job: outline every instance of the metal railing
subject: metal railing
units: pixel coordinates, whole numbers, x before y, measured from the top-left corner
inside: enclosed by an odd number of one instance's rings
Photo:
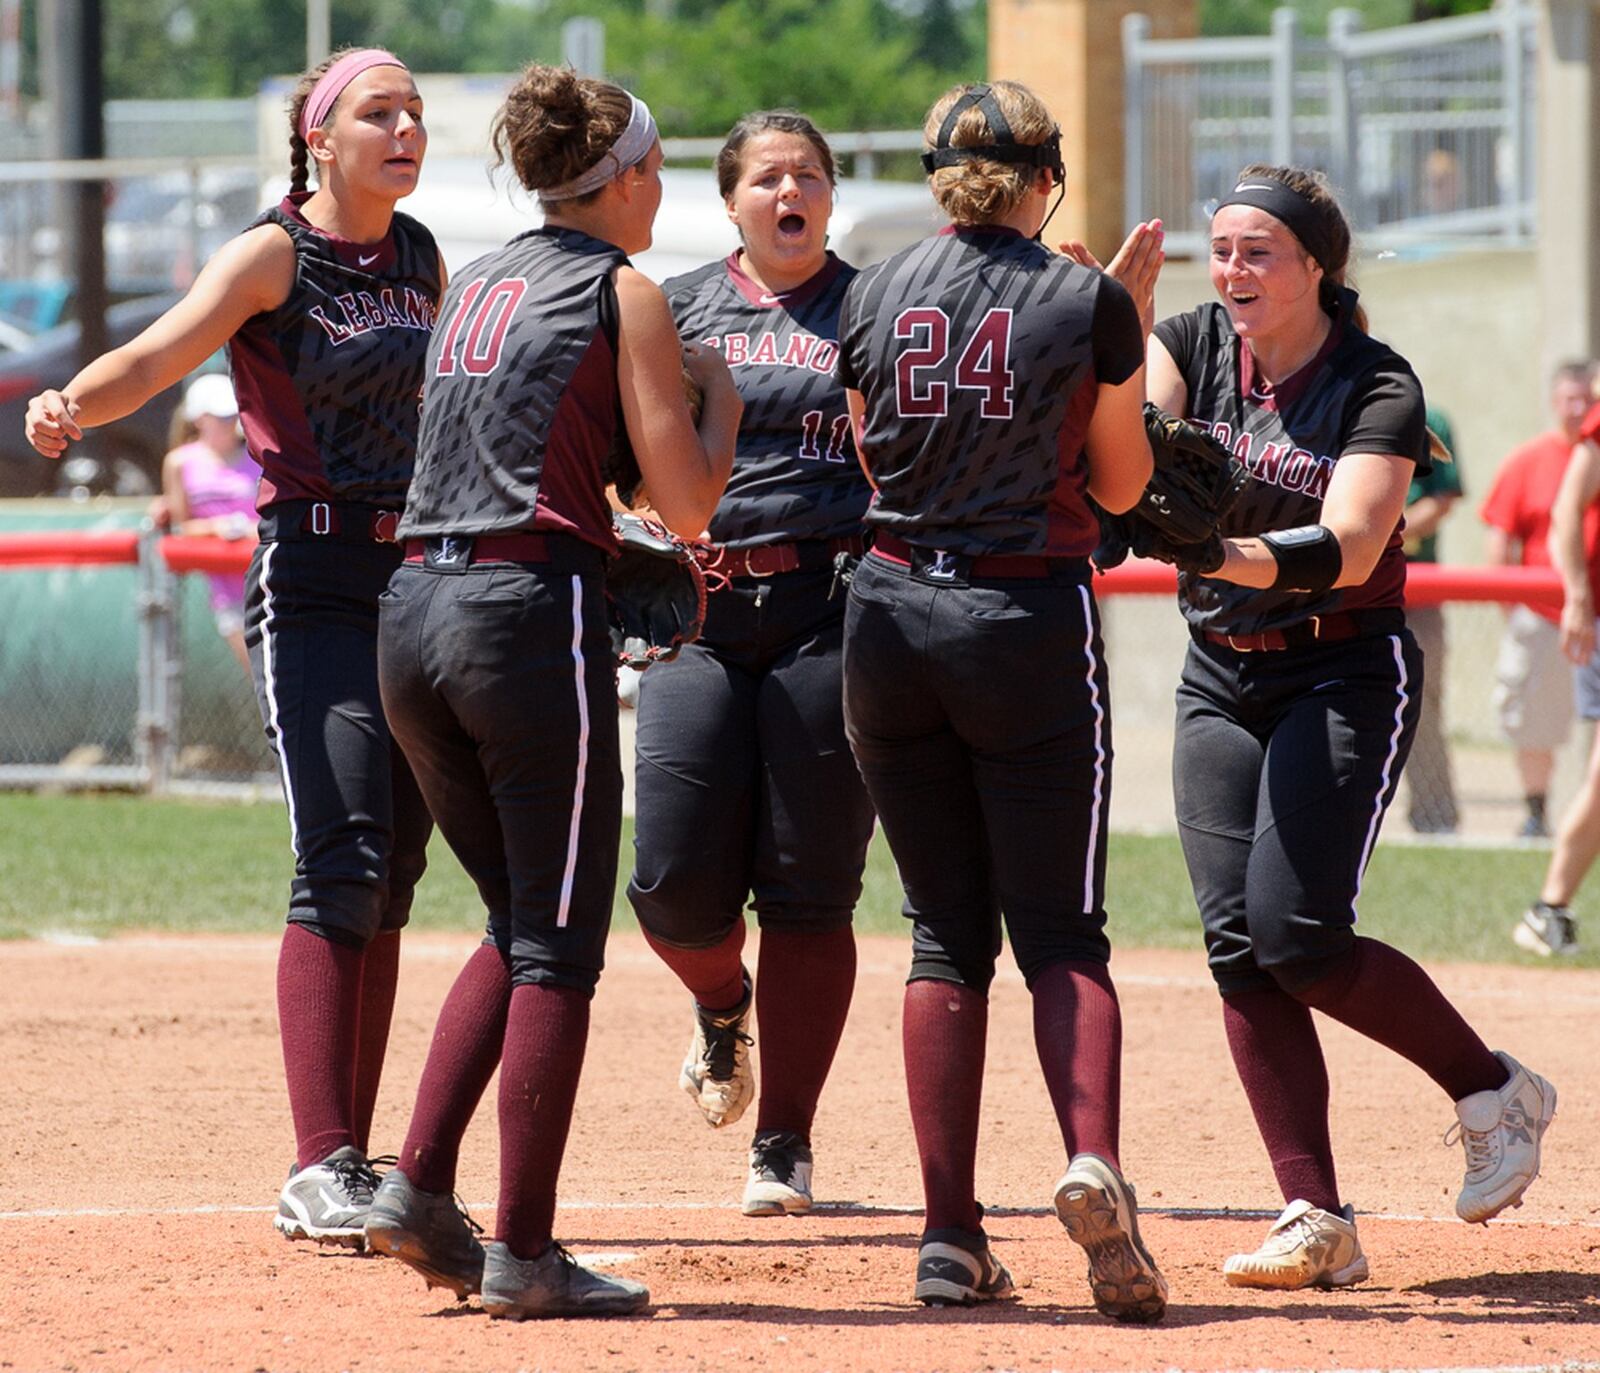
[[[0,789],[81,788],[188,793],[277,794],[276,768],[264,738],[249,677],[211,627],[205,582],[190,569],[196,546],[206,560],[215,541],[175,540],[147,527],[0,534],[0,601],[7,632],[0,640]],[[222,545],[221,561],[231,566],[249,556],[245,546]],[[13,580],[32,578],[33,596]]]
[[[1531,0],[1508,0],[1492,11],[1362,33],[1359,13],[1345,8],[1331,13],[1326,39],[1303,34],[1295,10],[1279,9],[1267,37],[1152,40],[1150,21],[1137,13],[1124,19],[1126,165],[1125,206],[1128,222],[1162,217],[1170,252],[1193,254],[1203,251],[1209,204],[1229,189],[1239,168],[1257,160],[1322,168],[1331,178],[1356,228],[1371,245],[1449,236],[1524,243],[1534,234],[1537,14]]]

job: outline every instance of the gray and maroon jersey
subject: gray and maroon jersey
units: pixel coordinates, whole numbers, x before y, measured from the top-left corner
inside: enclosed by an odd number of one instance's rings
[[[604,492],[600,466],[621,420],[617,379],[615,270],[629,261],[621,249],[576,230],[548,227],[530,231],[463,268],[450,283],[427,357],[423,413],[416,470],[399,530],[401,537],[534,531],[570,534],[614,550],[610,512]]]
[[[439,254],[431,233],[409,216],[396,212],[388,235],[377,244],[357,244],[317,229],[304,219],[299,209],[311,192],[291,194],[249,226],[273,223],[287,231],[295,249],[295,283],[283,305],[248,319],[228,344],[229,361],[249,451],[263,469],[258,505],[286,499],[338,500],[394,507],[402,501],[413,471],[424,360],[440,294]]]
[[[1221,526],[1222,534],[1242,537],[1320,523],[1323,498],[1336,462],[1346,453],[1389,455],[1415,461],[1418,476],[1430,471],[1423,391],[1407,361],[1354,324],[1356,293],[1345,289],[1333,329],[1319,354],[1291,377],[1272,387],[1255,374],[1252,353],[1241,345],[1223,304],[1211,302],[1157,324],[1156,334],[1186,378],[1189,418],[1208,429],[1248,467],[1253,478]],[[1187,621],[1197,628],[1242,635],[1284,627],[1327,612],[1404,606],[1405,563],[1399,522],[1370,577],[1363,585],[1314,594],[1252,589],[1219,580],[1180,576],[1180,604]]]
[[[1101,383],[1120,384],[1134,375],[1144,360],[1138,315],[1126,290],[1101,272],[1078,265],[1005,227],[949,228],[864,271],[852,282],[841,311],[838,378],[866,398],[864,453],[878,492],[865,519],[917,545],[971,555],[1086,556],[1098,542],[1097,522],[1087,503],[1086,433]]]
[[[709,527],[713,540],[737,547],[857,535],[871,492],[854,455],[843,386],[834,377],[840,304],[856,271],[829,253],[826,265],[800,286],[781,294],[768,293],[739,269],[737,253],[667,282],[664,287],[681,337],[722,351],[744,403],[732,474]]]

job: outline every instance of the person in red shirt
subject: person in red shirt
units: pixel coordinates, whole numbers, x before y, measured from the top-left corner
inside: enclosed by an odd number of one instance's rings
[[[1568,738],[1573,710],[1571,677],[1561,656],[1555,611],[1518,605],[1509,611],[1496,668],[1495,702],[1503,731],[1516,748],[1516,762],[1528,811],[1519,835],[1530,838],[1548,836],[1545,807],[1556,751]],[[1551,406],[1557,426],[1518,447],[1504,461],[1479,514],[1488,527],[1484,560],[1491,565],[1552,566],[1548,545],[1551,509],[1589,404],[1596,365],[1587,361],[1571,361],[1558,366],[1552,379]]]
[[[1559,621],[1559,647],[1575,666],[1573,689],[1579,715],[1586,720],[1600,720],[1600,655],[1596,654],[1596,605],[1600,603],[1600,541],[1596,538],[1600,493],[1600,403],[1595,403],[1584,416],[1550,512],[1549,552],[1563,579],[1564,599]],[[1518,946],[1542,956],[1567,955],[1578,952],[1577,928],[1569,906],[1600,850],[1600,735],[1597,731],[1582,784],[1563,815],[1538,899],[1523,916],[1512,934]]]

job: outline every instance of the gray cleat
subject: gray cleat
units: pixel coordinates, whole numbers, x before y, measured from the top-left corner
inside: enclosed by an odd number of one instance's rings
[[[481,1290],[485,1250],[477,1235],[482,1231],[450,1193],[430,1193],[414,1187],[401,1171],[395,1169],[387,1173],[375,1194],[365,1224],[367,1243],[372,1251],[399,1259],[422,1275],[429,1287],[441,1286],[450,1290],[461,1300]]]
[[[641,1310],[650,1302],[647,1287],[628,1279],[608,1277],[582,1267],[560,1244],[553,1242],[535,1260],[518,1260],[503,1242],[495,1241],[485,1246],[481,1299],[484,1309],[492,1317],[522,1320],[526,1318],[626,1314]]]
[[[289,1240],[311,1239],[319,1244],[363,1250],[365,1243],[364,1221],[378,1183],[377,1175],[367,1157],[352,1144],[339,1148],[319,1163],[292,1172],[282,1189],[274,1225]]]

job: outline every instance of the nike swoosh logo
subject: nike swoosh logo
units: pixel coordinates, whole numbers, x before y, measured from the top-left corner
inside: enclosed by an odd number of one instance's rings
[[[1253,183],[1243,182],[1236,185],[1234,189],[1235,193],[1247,190],[1264,190],[1269,191],[1273,189],[1273,186],[1261,183]]]
[[[369,256],[358,256],[359,265],[363,267],[369,266],[376,261],[381,254],[375,253]]]

